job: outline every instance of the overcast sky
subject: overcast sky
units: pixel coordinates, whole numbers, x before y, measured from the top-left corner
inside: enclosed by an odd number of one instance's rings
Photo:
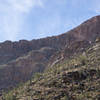
[[[17,41],[21,39],[25,39],[29,40],[33,39],[40,38],[48,36],[57,35],[66,32],[71,29],[75,27],[84,21],[92,17],[100,14],[100,0],[0,0],[0,41],[10,40],[15,41]]]

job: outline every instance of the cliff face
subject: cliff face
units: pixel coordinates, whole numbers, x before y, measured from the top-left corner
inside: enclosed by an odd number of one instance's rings
[[[48,63],[51,62],[50,58],[54,57],[53,55],[57,55],[57,52],[64,52],[64,56],[67,57],[65,56],[69,57],[69,50],[72,54],[76,49],[76,47],[84,48],[90,45],[90,41],[93,42],[96,38],[96,37],[100,36],[100,16],[96,16],[81,24],[81,25],[70,31],[58,36],[49,37],[41,39],[29,41],[23,40],[18,41],[20,42],[16,42],[6,41],[2,43],[0,43],[0,89],[11,87],[12,87],[19,83],[20,82],[24,82],[31,78],[34,73],[37,72],[43,72],[45,68],[47,68]],[[84,41],[84,44],[83,42],[81,43],[80,41]],[[57,56],[55,56],[55,58],[57,58]],[[65,54],[66,51],[66,56]]]
[[[69,44],[74,42],[77,41],[87,40],[88,41],[94,41],[96,37],[100,36],[100,16],[95,16],[97,17],[94,17],[83,23],[81,25],[70,31],[58,36],[51,37],[35,40],[30,41],[22,40],[21,40],[18,42],[5,41],[4,43],[0,43],[0,64],[2,64],[17,58],[18,57],[22,56],[26,54],[30,51],[34,50],[38,50],[43,47],[49,47],[54,48],[58,50],[63,49],[65,45],[69,45]]]
[[[67,52],[63,52],[63,55],[67,55],[65,54],[69,52],[67,51],[72,50],[70,51],[72,54],[56,63],[51,67],[45,70],[45,72],[36,74],[31,80],[32,81],[28,81],[22,85],[21,85],[17,88],[12,90],[5,94],[6,95],[1,96],[1,100],[100,100],[100,37],[98,38],[97,38],[93,44],[89,44],[89,46],[86,45],[88,45],[87,42],[84,41],[76,42],[70,46],[67,50],[62,50]],[[81,50],[81,48],[84,48],[84,50]],[[73,52],[74,49],[74,54]],[[76,56],[75,54],[76,52]]]

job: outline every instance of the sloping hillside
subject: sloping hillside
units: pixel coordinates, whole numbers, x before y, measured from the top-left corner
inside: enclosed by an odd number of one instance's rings
[[[55,65],[55,64],[59,63],[60,60],[64,60],[66,57],[66,59],[71,57],[70,56],[74,55],[80,52],[80,53],[82,52],[88,47],[92,44],[93,44],[96,38],[100,36],[100,16],[96,16],[88,20],[80,25],[74,29],[70,31],[65,33],[58,36],[49,37],[41,39],[29,41],[23,40],[18,41],[20,42],[16,42],[6,41],[2,43],[0,43],[0,91],[7,89],[11,89],[16,86],[20,83],[22,82],[26,82],[27,80],[31,79],[32,75],[33,75],[37,72],[42,72],[47,68],[51,66],[51,64]],[[80,42],[80,41],[84,41],[85,42]]]
[[[50,68],[46,70],[43,74],[39,73],[37,73],[33,79],[13,90],[4,95],[3,96],[4,100],[100,100],[100,38],[98,38],[94,44],[89,47],[87,47],[85,51],[80,53],[77,53],[77,55],[71,56],[70,59],[64,59]]]

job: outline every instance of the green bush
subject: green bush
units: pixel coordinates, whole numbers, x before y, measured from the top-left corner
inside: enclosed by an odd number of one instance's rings
[[[39,79],[42,75],[41,73],[36,73],[34,76],[35,79]]]
[[[16,95],[13,95],[13,93],[8,93],[8,94],[4,96],[4,100],[17,100]]]
[[[87,57],[82,55],[79,57],[79,59],[82,65],[86,65],[87,63]]]

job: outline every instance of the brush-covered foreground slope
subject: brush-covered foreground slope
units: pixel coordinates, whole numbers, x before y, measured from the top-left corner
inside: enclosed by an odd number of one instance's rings
[[[49,63],[51,65],[53,61],[55,62],[57,58],[61,57],[60,56],[59,54],[63,52],[64,54],[64,58],[68,58],[76,52],[76,54],[81,51],[84,51],[77,48],[77,52],[76,49],[76,47],[74,47],[74,43],[78,42],[79,41],[84,41],[84,43],[79,42],[78,47],[80,47],[80,46],[85,49],[87,47],[96,39],[96,37],[100,36],[100,16],[96,16],[88,20],[80,25],[74,29],[61,35],[57,36],[50,37],[36,40],[29,41],[23,40],[18,41],[20,42],[14,42],[8,41],[1,43],[0,44],[0,91],[1,91],[8,88],[9,89],[14,87],[20,83],[21,82],[25,82],[30,79],[35,72],[43,72],[48,66]],[[53,64],[55,64],[54,62]]]
[[[56,64],[50,68],[45,71],[45,72],[41,74],[41,73],[36,74],[34,78],[30,81],[24,84],[13,90],[8,92],[8,93],[3,95],[1,100],[100,100],[100,39],[96,39],[96,41],[95,43],[90,45],[91,46],[85,49],[84,52],[78,53],[77,54],[72,56],[68,59],[66,59],[66,58],[60,61]]]

